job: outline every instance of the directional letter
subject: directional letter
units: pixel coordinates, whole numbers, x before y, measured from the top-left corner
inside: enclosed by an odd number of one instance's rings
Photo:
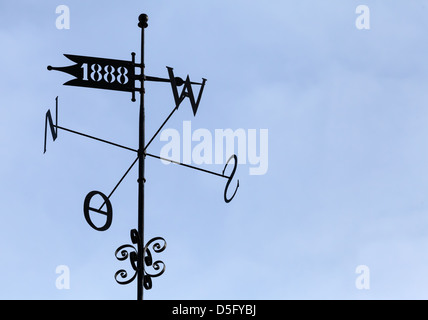
[[[229,188],[229,186],[235,174],[237,168],[238,160],[236,155],[234,153],[229,159],[226,164],[223,171],[223,176],[225,175],[225,171],[229,163],[233,158],[234,160],[234,167],[231,174],[228,178],[224,192],[224,199],[226,203],[227,203],[231,202],[233,198],[234,198],[239,187],[239,180],[237,180],[237,184],[235,190],[233,194],[230,198],[227,198],[227,192]]]
[[[180,96],[178,94],[177,85],[181,85],[183,83],[177,83],[175,76],[174,78],[173,68],[167,67],[169,74],[172,89],[177,109],[178,107],[184,99],[184,98],[188,97],[190,101],[194,115],[195,117],[200,102],[206,81],[205,77],[203,79],[199,93],[196,101],[193,93],[192,84],[188,75],[184,82],[184,86]]]
[[[57,124],[58,126],[58,97],[56,97],[56,120],[55,125],[54,125],[51,114],[50,109],[47,111],[45,119],[45,128],[44,147],[44,154],[46,151],[47,129],[47,125],[49,122],[49,125],[53,139],[53,141],[55,141],[57,137],[58,131]]]
[[[91,191],[86,197],[84,201],[84,216],[88,224],[94,229],[98,231],[106,231],[110,227],[112,223],[112,219],[113,211],[111,203],[107,196],[106,196],[102,193],[98,191]],[[90,217],[90,212],[88,211],[91,211],[102,214],[107,216],[106,221],[106,223],[101,227],[97,227],[92,221]],[[104,203],[107,207],[106,211],[101,211],[102,207],[99,209],[97,209],[89,206],[92,199],[95,195],[100,195],[104,202]]]

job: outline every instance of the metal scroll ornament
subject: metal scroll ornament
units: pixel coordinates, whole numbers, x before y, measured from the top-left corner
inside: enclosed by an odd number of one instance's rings
[[[138,274],[139,270],[137,262],[138,260],[138,253],[142,251],[144,259],[143,274],[144,272],[143,282],[144,288],[149,291],[152,287],[152,278],[161,276],[165,271],[165,265],[163,261],[159,260],[153,261],[152,251],[155,253],[162,253],[166,248],[166,242],[164,238],[158,237],[152,239],[142,248],[140,238],[136,229],[131,229],[131,240],[134,245],[127,244],[119,247],[114,254],[119,261],[124,261],[129,259],[133,272],[132,276],[128,275],[128,271],[124,269],[118,270],[115,274],[115,279],[118,284],[123,285],[127,285],[134,281]],[[146,269],[151,269],[154,271],[149,273]]]

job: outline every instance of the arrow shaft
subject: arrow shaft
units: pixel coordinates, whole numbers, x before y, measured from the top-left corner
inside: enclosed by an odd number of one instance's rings
[[[133,167],[138,160],[139,158],[138,156],[128,169],[116,185],[108,196],[107,199],[111,199],[110,198],[122,182]],[[97,210],[101,210],[104,206],[106,203],[105,201],[100,208]]]
[[[145,76],[139,75],[141,76],[136,76],[136,79],[140,80],[144,79],[144,81],[159,82],[165,82],[170,83],[171,81],[171,79],[157,77],[151,76]],[[192,82],[191,80],[190,84],[198,85],[202,85],[202,83],[198,82]],[[180,78],[176,77],[175,79],[178,83],[179,80],[182,84],[184,81]]]
[[[176,164],[189,168],[193,169],[207,173],[218,176],[220,177],[229,179],[231,177],[221,174],[211,171],[193,166],[176,161],[158,156],[147,153],[146,152],[146,156],[147,156],[161,160]]]
[[[147,144],[144,149],[144,152],[147,149],[152,142],[162,129],[168,121],[172,116],[177,109],[178,111],[178,107],[175,107],[172,111],[167,118],[160,127]]]
[[[56,125],[54,126],[58,129],[60,129],[66,131],[92,139],[98,141],[108,144],[125,149],[130,151],[137,152],[139,152],[136,150],[131,148],[115,143],[102,139],[92,136],[79,132],[69,129]]]

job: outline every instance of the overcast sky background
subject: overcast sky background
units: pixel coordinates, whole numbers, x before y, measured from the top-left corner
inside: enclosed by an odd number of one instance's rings
[[[149,14],[149,26],[146,30],[146,74],[167,78],[167,66],[173,67],[176,75],[198,81],[203,77],[208,79],[197,116],[193,117],[189,101],[185,101],[166,127],[182,131],[183,121],[192,120],[192,129],[205,128],[214,134],[215,129],[269,129],[269,168],[266,175],[249,176],[249,164],[239,166],[236,175],[240,180],[239,192],[230,204],[223,203],[224,179],[146,158],[146,240],[159,235],[167,239],[167,250],[155,257],[166,262],[166,273],[153,281],[153,289],[144,293],[146,299],[428,299],[428,103],[427,42],[428,12],[426,1],[306,1],[163,1],[64,1],[2,1],[0,5],[0,143],[1,147],[0,188],[0,299],[136,299],[136,283],[121,287],[114,280],[115,271],[129,267],[129,261],[119,262],[113,254],[117,247],[130,242],[129,231],[137,226],[137,171],[135,167],[111,199],[114,212],[112,228],[104,232],[94,231],[85,221],[82,208],[85,195],[94,189],[108,194],[133,161],[135,154],[62,131],[55,142],[48,136],[47,154],[43,154],[44,121],[47,109],[55,110],[55,97],[59,95],[59,125],[136,148],[138,144],[138,103],[132,103],[129,93],[63,86],[72,76],[46,70],[46,65],[67,66],[72,64],[63,53],[129,60],[133,50],[140,59],[140,30],[137,26],[139,14]],[[169,85],[146,83],[146,136],[151,136],[173,108],[173,97]],[[362,3],[370,8],[370,30],[357,30],[355,8]],[[357,265],[370,267],[370,290],[358,290],[355,285]],[[56,289],[56,266],[65,264],[70,270],[70,290]],[[56,29],[56,6],[67,5],[70,9],[70,30]],[[156,139],[149,152],[159,154],[164,143]],[[222,172],[223,166],[204,165],[206,169]]]

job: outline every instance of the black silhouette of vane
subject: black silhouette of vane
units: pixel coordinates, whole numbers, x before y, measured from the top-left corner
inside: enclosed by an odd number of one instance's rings
[[[133,61],[117,60],[101,58],[64,54],[64,56],[77,64],[66,67],[56,67],[48,66],[48,70],[55,70],[67,73],[75,77],[76,78],[64,83],[64,85],[86,87],[122,91],[135,92],[135,64]]]
[[[188,98],[195,117],[199,106],[207,79],[203,78],[201,82],[193,82],[188,75],[185,80],[175,76],[173,68],[167,67],[168,77],[164,78],[145,75],[144,52],[144,31],[148,26],[148,18],[147,14],[140,14],[138,26],[142,29],[141,36],[141,63],[135,63],[135,53],[131,53],[132,60],[128,61],[67,54],[63,55],[75,64],[64,67],[57,67],[47,66],[48,70],[54,70],[66,73],[74,77],[63,85],[72,86],[120,91],[132,93],[132,101],[136,101],[135,96],[136,91],[140,93],[139,136],[139,148],[132,148],[60,126],[58,122],[58,97],[56,97],[55,116],[55,122],[49,109],[45,116],[44,154],[46,150],[48,127],[54,141],[58,138],[58,130],[65,131],[133,152],[137,156],[108,195],[98,191],[90,191],[84,199],[83,209],[84,217],[89,226],[95,230],[102,232],[109,229],[113,221],[113,207],[110,199],[116,190],[134,166],[138,163],[138,225],[136,229],[132,229],[130,235],[132,244],[126,244],[118,248],[115,253],[116,258],[121,261],[129,260],[131,268],[118,270],[115,275],[117,283],[125,285],[137,280],[137,300],[143,300],[143,289],[148,290],[152,288],[152,279],[161,276],[165,271],[165,264],[160,260],[154,259],[154,255],[161,253],[166,249],[166,241],[161,237],[156,237],[144,243],[144,210],[145,162],[146,157],[159,159],[227,179],[224,194],[224,199],[227,204],[234,198],[239,187],[239,179],[233,193],[228,191],[237,169],[238,160],[235,154],[231,155],[224,168],[222,174],[148,153],[147,149],[185,99]],[[143,84],[147,81],[170,83],[175,105],[172,111],[147,143],[145,137],[145,110],[144,101],[145,89]],[[98,225],[94,223],[93,218],[95,214],[105,216],[105,224]],[[233,160],[233,167],[231,175],[226,175],[225,171]],[[200,86],[199,91],[195,97],[194,86]],[[137,75],[136,71],[137,67],[141,70]],[[178,87],[182,87],[180,93]],[[135,85],[140,83],[139,88]]]

